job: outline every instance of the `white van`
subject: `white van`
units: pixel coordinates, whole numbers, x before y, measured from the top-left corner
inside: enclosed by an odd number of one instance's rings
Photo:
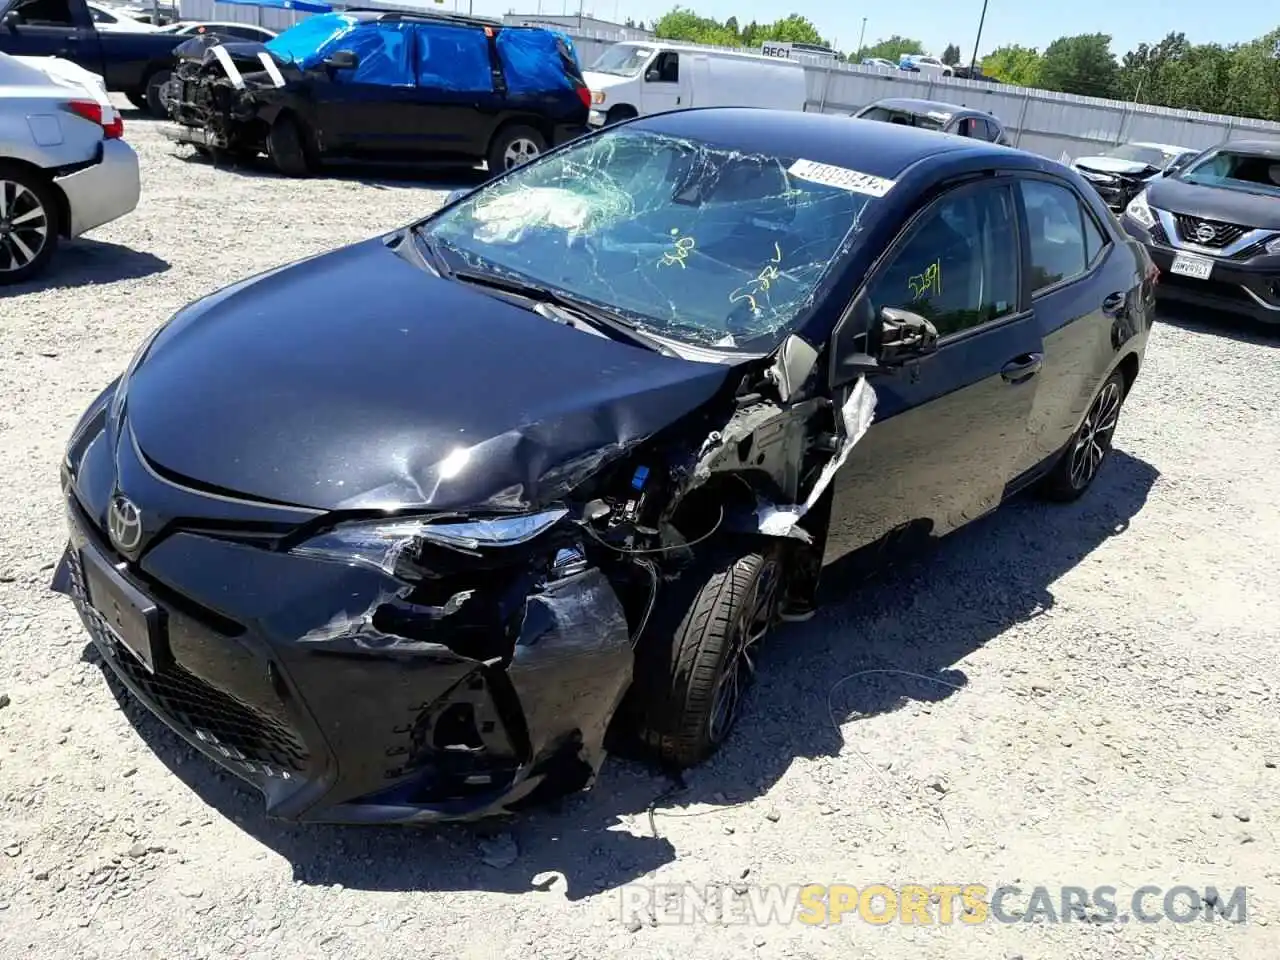
[[[803,111],[808,97],[804,65],[792,60],[708,47],[641,41],[624,41],[606,48],[583,76],[593,95],[589,123],[595,127],[637,116],[690,107],[723,106],[744,106]]]

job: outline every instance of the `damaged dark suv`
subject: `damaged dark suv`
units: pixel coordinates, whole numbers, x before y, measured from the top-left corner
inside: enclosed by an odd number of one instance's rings
[[[105,663],[138,698],[193,745],[264,792],[270,814],[288,819],[381,822],[483,817],[591,783],[609,742],[679,767],[706,759],[729,735],[757,661],[756,645],[777,622],[811,616],[824,561],[891,556],[897,547],[941,536],[1031,485],[1057,500],[1079,497],[1097,476],[1146,347],[1155,270],[1078,175],[1050,160],[976,141],[817,114],[719,108],[668,113],[613,125],[512,171],[405,228],[245,280],[180,309],[87,410],[70,439],[62,472],[71,536],[53,586],[72,597]]]
[[[176,52],[178,63],[162,97],[174,122],[167,134],[215,157],[244,160],[264,152],[286,176],[306,176],[326,161],[378,163],[487,163],[493,173],[508,169],[585,132],[590,99],[571,40],[563,34],[537,27],[508,27],[474,18],[436,14],[349,12],[313,16],[264,44],[203,36],[184,43]]]

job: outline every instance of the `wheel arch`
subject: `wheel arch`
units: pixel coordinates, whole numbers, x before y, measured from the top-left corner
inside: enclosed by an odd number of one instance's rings
[[[28,173],[44,182],[51,190],[57,205],[58,233],[61,238],[70,239],[71,210],[65,193],[48,170],[29,161],[12,157],[0,157],[0,170],[7,166]]]

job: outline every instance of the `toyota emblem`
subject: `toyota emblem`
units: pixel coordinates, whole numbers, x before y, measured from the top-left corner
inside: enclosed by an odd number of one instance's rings
[[[1213,226],[1207,223],[1202,223],[1197,229],[1195,235],[1196,239],[1202,244],[1207,244],[1216,238],[1217,232]]]
[[[137,548],[142,539],[143,532],[140,511],[134,503],[125,497],[117,496],[111,502],[108,512],[108,530],[111,540],[120,551],[129,552]]]

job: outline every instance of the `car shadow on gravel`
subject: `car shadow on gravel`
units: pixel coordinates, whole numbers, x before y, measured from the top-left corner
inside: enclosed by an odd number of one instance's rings
[[[1192,333],[1222,336],[1253,345],[1269,347],[1280,347],[1280,322],[1269,325],[1242,316],[1175,303],[1161,303],[1157,315],[1157,320]]]
[[[117,244],[84,238],[60,242],[47,270],[29,282],[3,287],[3,296],[9,296],[33,293],[54,289],[64,289],[143,278],[164,272],[171,268],[169,262],[153,254]]]
[[[326,164],[305,181],[290,178],[278,172],[265,156],[242,159],[213,160],[200,154],[193,148],[176,145],[172,156],[179,162],[203,165],[252,179],[304,182],[332,180],[351,182],[374,188],[416,186],[434,190],[472,189],[484,183],[488,176],[487,171],[476,168],[405,164],[401,165],[344,163]]]
[[[290,862],[300,883],[379,891],[466,890],[525,893],[552,889],[575,901],[632,882],[676,858],[675,846],[660,834],[669,817],[703,817],[762,799],[798,758],[836,757],[856,746],[857,720],[892,711],[913,702],[935,702],[963,690],[969,679],[954,665],[1010,628],[1043,614],[1055,605],[1051,585],[1110,538],[1123,533],[1144,504],[1158,475],[1152,465],[1116,450],[1088,495],[1073,505],[1051,505],[1021,497],[952,536],[929,543],[917,559],[852,586],[839,580],[843,571],[829,570],[828,587],[845,599],[824,608],[811,622],[782,627],[762,657],[760,676],[732,738],[710,762],[674,781],[639,763],[610,760],[593,789],[508,821],[412,829],[293,825],[267,820],[257,794],[198,754],[139,705],[104,669],[117,700],[155,754],[205,802]],[[761,816],[775,817],[768,803],[760,805]],[[91,645],[85,657],[100,663]]]

